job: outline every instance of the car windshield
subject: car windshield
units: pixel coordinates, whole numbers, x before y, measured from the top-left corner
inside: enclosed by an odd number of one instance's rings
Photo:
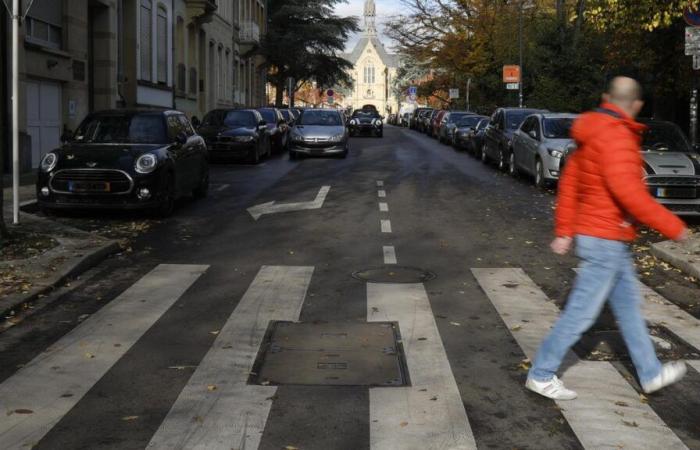
[[[467,113],[451,113],[448,118],[448,122],[453,123],[459,123],[463,118],[467,117],[472,116],[471,114]]]
[[[273,123],[277,122],[277,117],[275,111],[270,109],[261,109],[259,111],[265,121],[269,123]]]
[[[550,118],[544,120],[544,137],[552,139],[566,139],[570,138],[570,130],[573,124],[574,118]]]
[[[508,111],[506,114],[506,128],[509,130],[514,130],[518,128],[525,119],[528,116],[536,112],[531,110],[515,110],[513,111]]]
[[[477,126],[477,130],[482,130],[486,128],[490,122],[490,119],[486,118],[482,119],[481,119]]]
[[[355,118],[378,118],[379,116],[378,112],[374,111],[366,111],[358,110],[353,113],[352,117]]]
[[[457,126],[461,128],[468,127],[475,127],[479,124],[482,119],[481,117],[475,116],[464,116],[460,118],[461,119],[457,122]]]
[[[74,136],[75,141],[81,143],[109,143],[132,144],[164,144],[168,142],[164,119],[161,113],[144,113],[146,114],[96,116],[88,117],[81,125]]]
[[[658,123],[647,123],[648,129],[644,134],[642,148],[646,151],[671,152],[692,152],[692,149],[679,127],[671,123],[656,122]]]
[[[252,128],[256,126],[256,121],[255,114],[250,111],[229,111],[226,115],[224,119],[224,125],[228,127],[235,128],[242,128],[240,127]]]
[[[282,114],[286,121],[288,121],[292,120],[292,118],[291,114],[289,110],[281,110],[281,114]]]
[[[299,120],[299,125],[314,126],[343,126],[339,115],[336,111],[318,110],[305,110],[302,114]]]

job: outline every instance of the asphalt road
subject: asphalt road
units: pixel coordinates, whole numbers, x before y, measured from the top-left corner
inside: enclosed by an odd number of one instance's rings
[[[183,202],[173,218],[154,223],[124,253],[101,264],[65,290],[49,306],[0,335],[0,418],[0,448],[82,449],[209,448],[236,449],[451,449],[700,448],[700,377],[694,367],[682,383],[650,398],[642,397],[624,350],[608,363],[605,348],[586,355],[595,361],[574,362],[566,372],[583,398],[571,404],[558,404],[523,390],[531,343],[548,330],[546,319],[563,304],[574,277],[575,258],[559,258],[549,252],[554,194],[537,190],[529,180],[513,179],[474,159],[415,132],[387,126],[384,138],[352,138],[349,158],[290,161],[283,154],[258,165],[213,165],[211,196],[199,202]],[[273,370],[273,376],[293,381],[279,385],[257,377],[270,323],[278,320],[326,327],[299,354]],[[379,372],[373,338],[352,335],[353,326],[369,322],[392,322],[401,336],[394,349],[404,353],[407,386],[362,386]],[[700,288],[672,273],[655,274],[653,283],[700,299]],[[302,203],[306,210],[266,214],[255,220],[246,209],[273,201],[277,204]],[[432,281],[401,284],[402,265],[434,273]],[[379,285],[352,278],[354,272],[380,267],[386,279]],[[693,339],[696,318],[689,314],[671,334]],[[311,349],[325,349],[313,371],[298,365]],[[662,307],[660,321],[680,315],[670,304]],[[338,387],[337,380],[352,375],[361,381]],[[119,217],[91,217],[91,223],[119,221]],[[85,226],[85,218],[68,216],[59,219]],[[314,376],[323,378],[325,385],[300,384]],[[615,327],[608,316],[595,329]],[[347,364],[352,353],[367,365]],[[583,383],[588,372],[595,383]]]

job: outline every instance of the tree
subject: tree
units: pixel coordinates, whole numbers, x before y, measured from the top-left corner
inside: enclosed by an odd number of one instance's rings
[[[334,6],[346,0],[270,0],[268,4],[268,31],[258,51],[266,59],[269,69],[268,79],[276,88],[276,105],[282,106],[283,94],[288,78],[293,78],[296,82],[295,90],[306,83],[315,82],[319,88],[348,85],[352,85],[352,80],[346,71],[353,66],[340,56],[351,33],[358,31],[358,19],[354,17],[340,17],[334,14]]]

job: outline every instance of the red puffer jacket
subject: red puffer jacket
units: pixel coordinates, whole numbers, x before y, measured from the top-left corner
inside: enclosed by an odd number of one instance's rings
[[[679,238],[686,226],[680,219],[656,201],[651,195],[643,179],[643,161],[640,153],[641,135],[646,126],[636,122],[615,105],[604,103],[599,110],[583,114],[572,126],[572,135],[579,147],[568,161],[559,184],[556,213],[556,235],[570,237],[579,234],[612,240],[631,241],[636,238],[635,221],[646,225],[673,239]]]

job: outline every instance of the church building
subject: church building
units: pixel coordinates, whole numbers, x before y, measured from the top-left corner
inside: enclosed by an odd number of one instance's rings
[[[398,67],[398,55],[388,53],[378,36],[375,22],[376,16],[376,8],[374,0],[366,0],[364,8],[364,30],[360,40],[350,54],[345,54],[344,58],[351,62],[354,66],[350,73],[354,83],[353,88],[346,93],[344,106],[354,109],[359,109],[366,105],[374,105],[382,115],[398,112],[398,105],[396,97],[392,94],[392,86]]]

